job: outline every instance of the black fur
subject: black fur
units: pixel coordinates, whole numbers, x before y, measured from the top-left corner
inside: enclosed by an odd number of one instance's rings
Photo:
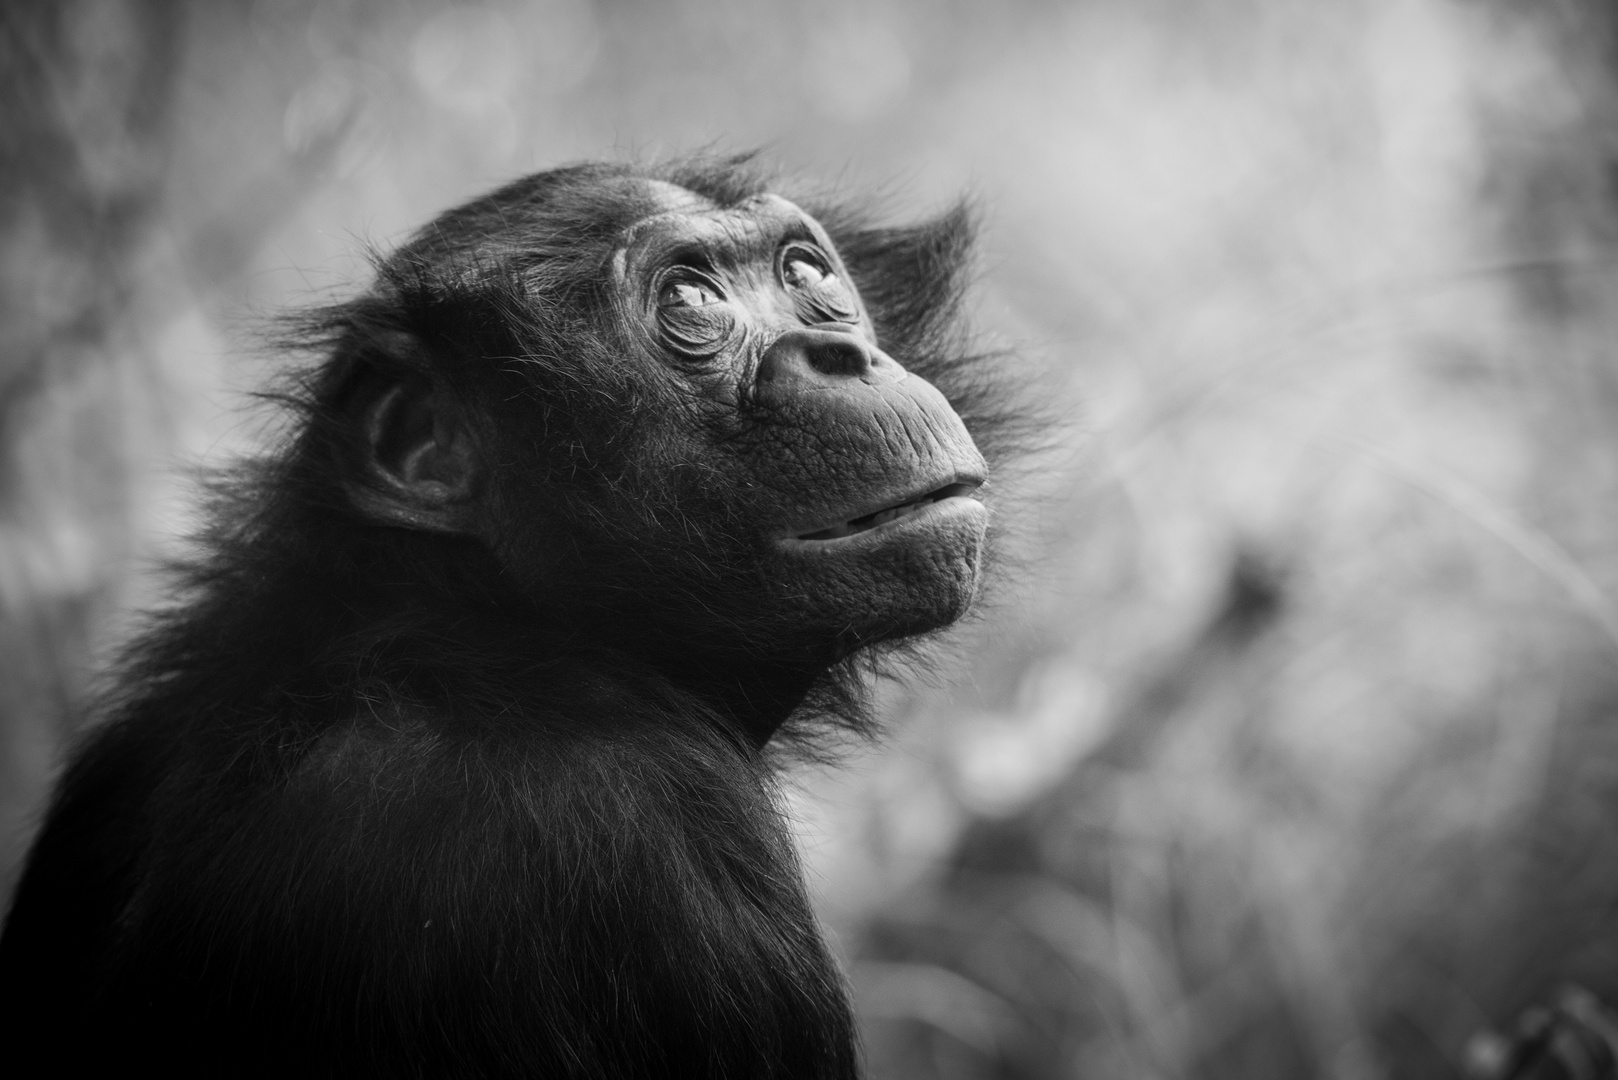
[[[579,497],[567,506],[504,508],[511,517],[561,515],[617,536],[659,509],[600,498],[636,471],[662,466],[632,421],[647,408],[640,385],[613,366],[604,245],[635,213],[609,181],[634,175],[666,179],[728,206],[768,186],[746,159],[703,159],[652,170],[589,164],[528,177],[442,216],[380,265],[367,294],[299,321],[293,336],[324,359],[279,397],[293,412],[284,447],[215,483],[215,521],[172,606],[137,640],[61,781],[0,940],[0,982],[10,1059],[48,1055],[56,1072],[155,1066],[169,1073],[371,1076],[855,1076],[859,1067],[848,997],[811,912],[774,790],[775,754],[749,735],[747,704],[718,705],[679,675],[693,659],[652,609],[627,625],[597,580],[561,573],[546,580],[556,607],[519,595],[481,542],[369,523],[344,485],[355,450],[350,401],[373,378],[442,378],[465,410],[495,425],[526,423],[552,469],[575,470]],[[992,450],[994,392],[983,391],[958,321],[972,228],[964,209],[912,228],[877,228],[834,206],[805,204],[831,231],[890,354],[939,386]],[[608,577],[638,596],[655,589],[712,613],[705,637],[750,642],[774,631],[728,603],[733,533],[716,496],[716,521],[693,521],[686,552],[577,552],[579,560],[619,558]],[[859,701],[871,649],[829,652],[774,745],[812,746],[826,730],[869,727]],[[425,354],[390,348],[399,333],[428,344]]]

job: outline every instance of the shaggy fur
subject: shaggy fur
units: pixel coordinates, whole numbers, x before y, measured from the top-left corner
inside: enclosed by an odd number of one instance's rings
[[[172,605],[131,648],[98,723],[74,753],[26,869],[0,947],[0,987],[14,1061],[53,1055],[61,1073],[155,1065],[171,1075],[845,1077],[859,1072],[848,997],[815,923],[775,794],[773,755],[679,679],[689,639],[768,643],[792,632],[732,603],[741,533],[719,475],[692,478],[679,508],[611,498],[615,489],[645,490],[639,471],[668,467],[636,419],[654,404],[611,357],[634,344],[614,336],[606,250],[640,208],[613,187],[626,176],[668,180],[727,207],[768,187],[747,159],[702,159],[656,169],[587,164],[528,177],[439,218],[386,260],[365,295],[299,320],[292,337],[324,358],[279,397],[294,418],[284,447],[216,483],[214,522]],[[565,504],[505,512],[579,524],[598,540],[539,573],[549,605],[511,587],[494,553],[477,541],[373,524],[355,509],[353,402],[374,379],[442,379],[466,412],[526,432],[551,474],[577,478]],[[942,389],[992,454],[999,392],[985,386],[957,319],[972,231],[964,208],[914,228],[876,228],[855,212],[805,201],[839,246],[889,354]],[[868,730],[859,674],[884,641],[841,641],[775,742],[810,747],[830,729]],[[691,545],[677,552],[637,550],[640,517],[685,513]],[[621,600],[665,597],[668,612],[706,611],[710,626],[672,628],[643,603],[625,620]]]

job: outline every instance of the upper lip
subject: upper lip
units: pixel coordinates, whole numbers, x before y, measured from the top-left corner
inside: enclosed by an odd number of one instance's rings
[[[832,539],[865,531],[893,519],[875,520],[880,515],[908,508],[915,504],[925,505],[952,497],[970,494],[983,484],[983,476],[974,474],[959,474],[947,481],[918,486],[911,494],[870,506],[842,519],[811,529],[791,534],[792,538],[800,540],[819,540]]]

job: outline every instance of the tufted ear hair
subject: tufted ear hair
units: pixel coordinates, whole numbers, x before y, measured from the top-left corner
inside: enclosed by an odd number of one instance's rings
[[[356,460],[346,485],[349,500],[363,515],[379,523],[450,534],[469,534],[475,531],[475,498],[480,478],[473,437],[451,392],[433,377],[415,339],[401,333],[382,344],[391,364],[367,364],[350,392],[345,411],[353,432]]]

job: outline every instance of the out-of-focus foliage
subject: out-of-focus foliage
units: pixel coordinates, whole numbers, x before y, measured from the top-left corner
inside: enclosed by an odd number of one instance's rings
[[[162,401],[151,355],[140,343],[142,317],[132,290],[144,237],[159,215],[181,12],[170,4],[135,11],[118,5],[36,5],[8,5],[0,22],[0,297],[0,870],[13,865],[66,725],[67,700],[80,685],[88,635],[120,588],[131,544],[132,461],[150,454]]]
[[[1014,0],[1004,3],[555,0],[472,3],[67,0],[4,6],[0,65],[0,266],[0,803],[14,867],[92,651],[116,640],[131,607],[153,596],[152,565],[192,523],[187,469],[252,447],[257,431],[238,395],[266,372],[253,350],[250,313],[323,298],[364,274],[360,251],[511,175],[580,157],[761,145],[786,168],[865,190],[886,185],[899,212],[930,210],[967,187],[988,207],[981,321],[1021,350],[1056,423],[1034,468],[1008,479],[1011,583],[922,692],[887,687],[892,739],[793,789],[816,890],[849,960],[876,1076],[1346,1078],[1459,1076],[1473,1035],[1571,979],[1618,997],[1618,273],[1614,272],[1618,25],[1597,0],[1512,4],[1502,0]]]

